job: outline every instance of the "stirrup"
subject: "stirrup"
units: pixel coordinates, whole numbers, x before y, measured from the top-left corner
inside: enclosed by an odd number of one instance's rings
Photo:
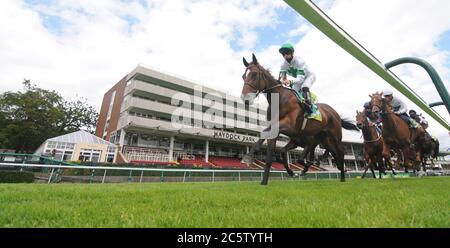
[[[304,107],[305,107],[304,111],[308,114],[312,114],[313,113],[312,108],[312,104],[310,105],[306,103],[304,103]]]

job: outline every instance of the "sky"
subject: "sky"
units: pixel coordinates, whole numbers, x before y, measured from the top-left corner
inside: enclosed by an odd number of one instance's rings
[[[66,99],[87,98],[89,104],[99,110],[104,93],[140,63],[203,85],[224,91],[235,96],[240,96],[242,88],[242,75],[245,69],[242,63],[242,56],[251,61],[251,54],[255,54],[261,64],[277,76],[282,59],[277,49],[285,42],[293,43],[296,54],[305,60],[308,66],[316,75],[316,81],[311,89],[318,96],[318,100],[334,107],[341,116],[355,120],[356,110],[361,110],[364,103],[369,100],[368,94],[392,87],[329,39],[281,0],[231,0],[227,1],[211,0],[59,0],[1,0],[0,8],[0,92],[22,90],[22,79],[29,79],[40,88],[52,89],[62,94]],[[342,28],[383,63],[405,56],[419,57],[429,62],[437,70],[448,90],[450,79],[450,1],[446,0],[334,0],[314,0],[317,5]],[[439,95],[425,71],[416,65],[402,65],[390,69],[428,103],[440,101]],[[424,114],[430,125],[428,131],[440,139],[442,150],[450,149],[450,137],[448,131],[426,114]],[[434,109],[445,119],[450,121],[449,114],[444,106],[439,106]],[[394,89],[394,94],[404,99],[410,109],[419,109]],[[360,134],[346,133],[343,138],[360,139]]]

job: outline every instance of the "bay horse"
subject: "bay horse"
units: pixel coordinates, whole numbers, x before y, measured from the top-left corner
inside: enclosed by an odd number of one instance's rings
[[[434,163],[433,159],[436,159],[439,153],[439,141],[432,138],[432,137],[429,133],[425,131],[424,140],[423,144],[421,148],[421,156],[422,160],[421,162],[423,170],[424,171],[426,171],[426,161],[430,158],[430,162],[434,165]]]
[[[397,155],[399,159],[403,156],[402,160],[405,168],[405,172],[408,172],[408,168],[411,164],[414,172],[419,164],[420,167],[421,157],[420,148],[423,143],[424,135],[424,128],[419,127],[411,131],[407,123],[393,112],[391,104],[387,99],[382,97],[382,92],[369,95],[371,99],[372,112],[377,116],[381,115],[383,125],[382,130],[382,136],[385,143],[383,151],[383,156],[388,156],[390,149],[398,150],[402,153]]]
[[[279,126],[275,135],[267,140],[268,146],[265,162],[264,174],[261,183],[263,185],[267,185],[274,152],[276,145],[276,139],[280,133],[288,136],[292,140],[282,150],[283,153],[293,148],[299,143],[309,138],[306,137],[313,137],[316,144],[310,145],[306,145],[304,153],[308,154],[312,147],[320,143],[325,149],[329,151],[335,160],[340,173],[340,181],[345,182],[344,159],[344,147],[342,143],[342,127],[351,130],[359,130],[354,124],[342,119],[334,109],[328,105],[323,103],[318,103],[317,106],[322,116],[322,121],[311,119],[305,120],[305,114],[304,107],[299,104],[293,90],[283,87],[280,81],[276,80],[269,71],[262,67],[258,62],[254,53],[252,56],[252,62],[248,63],[244,57],[243,62],[246,68],[243,77],[244,83],[242,91],[241,98],[246,105],[251,105],[256,97],[261,93],[266,93],[269,106],[272,104],[270,95],[275,94],[279,94],[278,122],[275,125]],[[248,155],[252,157],[254,152],[259,150],[265,139],[260,139],[254,145]],[[285,168],[292,173],[288,166],[286,161],[284,161]],[[272,125],[269,125],[264,131],[272,130]]]
[[[384,142],[383,137],[377,132],[376,128],[376,124],[368,120],[365,110],[362,112],[356,111],[356,124],[358,128],[362,131],[363,139],[364,139],[363,146],[363,156],[367,164],[364,169],[363,173],[362,178],[365,178],[366,173],[369,167],[372,173],[374,179],[376,177],[374,169],[379,169],[379,178],[382,179],[382,173],[385,174],[385,170],[391,159],[390,154],[383,156],[383,152]],[[395,172],[392,168],[392,170],[395,175]]]

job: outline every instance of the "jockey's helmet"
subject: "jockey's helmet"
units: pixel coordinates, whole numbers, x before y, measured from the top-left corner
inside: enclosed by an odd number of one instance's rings
[[[392,90],[388,89],[384,89],[383,92],[383,96],[386,96],[393,95],[393,94]]]
[[[366,109],[370,109],[370,102],[366,102],[364,105],[365,110]]]
[[[284,44],[283,44],[281,48],[280,47],[279,51],[281,54],[288,53],[290,53],[288,52],[292,53],[294,52],[294,48],[290,43],[286,43]]]
[[[416,111],[412,109],[410,110],[409,111],[409,115],[416,114]]]

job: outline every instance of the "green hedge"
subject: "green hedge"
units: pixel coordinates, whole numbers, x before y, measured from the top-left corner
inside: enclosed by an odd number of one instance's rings
[[[30,172],[24,171],[16,171],[0,170],[0,183],[32,183],[34,180],[34,174]]]

